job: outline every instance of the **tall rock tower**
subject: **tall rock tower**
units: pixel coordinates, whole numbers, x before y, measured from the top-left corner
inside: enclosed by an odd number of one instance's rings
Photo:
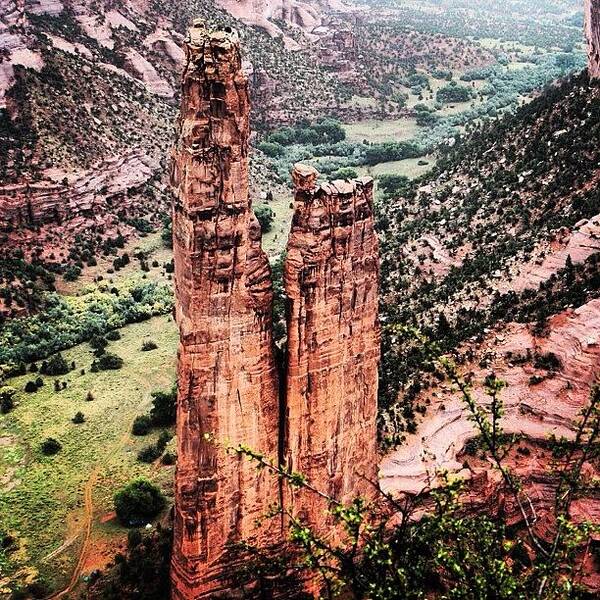
[[[235,559],[228,554],[228,544],[245,539],[264,545],[279,538],[273,521],[260,528],[254,522],[279,500],[277,480],[270,473],[258,471],[246,458],[228,454],[222,445],[242,443],[275,459],[278,453],[279,407],[277,373],[274,358],[272,332],[272,287],[268,260],[261,248],[261,229],[250,207],[248,184],[249,102],[247,81],[242,72],[238,35],[229,29],[209,34],[198,21],[190,31],[182,89],[182,104],[172,176],[176,196],[173,215],[176,303],[176,317],[180,330],[178,377],[178,453],[172,570],[173,599],[180,600],[227,597],[227,576],[235,567]]]
[[[589,61],[588,66],[589,73],[592,78],[600,78],[600,0],[585,0],[585,30],[588,46]]]
[[[370,178],[317,185],[317,172],[311,167],[296,165],[292,173],[295,190],[295,209],[285,265],[285,287],[289,302],[285,448],[287,461],[293,470],[304,474],[313,486],[339,500],[348,501],[371,490],[368,480],[375,481],[377,469],[376,422],[380,335],[378,321],[378,243],[373,221],[373,183]],[[327,527],[326,506],[301,490],[287,498],[291,509],[320,531]]]

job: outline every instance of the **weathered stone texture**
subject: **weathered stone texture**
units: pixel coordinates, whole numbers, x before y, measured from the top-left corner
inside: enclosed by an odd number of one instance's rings
[[[279,404],[272,335],[272,287],[268,259],[261,249],[261,229],[251,209],[248,192],[249,104],[247,82],[243,75],[237,34],[227,31],[209,34],[200,24],[193,26],[187,46],[187,63],[183,78],[182,111],[179,124],[179,138],[174,155],[173,180],[176,196],[173,221],[175,265],[176,317],[180,328],[178,418],[178,461],[176,479],[175,532],[172,571],[173,597],[177,599],[216,598],[227,593],[227,567],[232,568],[231,558],[226,557],[228,543],[247,539],[263,545],[279,538],[274,521],[259,529],[255,523],[278,498],[278,480],[243,457],[226,453],[223,445],[245,444],[276,459],[278,450]]]
[[[137,189],[142,186],[155,175],[160,165],[141,152],[132,152],[127,155],[104,161],[93,169],[68,173],[56,171],[51,178],[39,182],[11,184],[0,186],[0,230],[9,229],[19,230],[26,227],[48,224],[59,224],[110,212],[111,207],[128,210],[133,201],[128,195],[128,191]]]
[[[293,172],[295,188],[295,210],[285,263],[285,287],[288,298],[288,359],[286,389],[286,460],[293,470],[304,474],[312,485],[337,499],[346,501],[371,489],[367,479],[375,481],[377,468],[376,425],[378,367],[380,352],[380,336],[378,322],[378,243],[373,220],[373,183],[369,177],[355,181],[337,181],[317,186],[317,171],[297,164]],[[304,491],[289,497],[290,507],[319,530],[329,525],[323,514],[325,507]]]
[[[585,30],[588,43],[589,61],[588,66],[591,78],[600,78],[600,0],[585,0]]]

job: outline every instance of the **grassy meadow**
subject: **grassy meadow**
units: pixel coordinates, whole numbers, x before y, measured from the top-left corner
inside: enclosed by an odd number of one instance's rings
[[[6,382],[18,390],[15,409],[8,414],[0,416],[0,479],[3,491],[0,497],[0,529],[15,539],[14,550],[0,556],[0,572],[9,574],[0,579],[0,598],[4,586],[11,578],[23,584],[37,579],[38,571],[51,589],[60,589],[67,586],[77,565],[83,545],[87,543],[86,558],[81,567],[84,575],[94,569],[103,567],[125,541],[127,530],[118,524],[112,512],[112,498],[118,488],[137,475],[144,475],[160,484],[170,494],[173,467],[140,463],[136,460],[137,452],[158,437],[158,431],[144,437],[134,437],[130,432],[135,416],[149,412],[152,391],[170,389],[175,379],[175,364],[178,333],[171,317],[163,316],[127,326],[120,330],[121,339],[110,343],[107,350],[124,358],[122,370],[90,372],[93,356],[90,344],[82,344],[62,353],[68,362],[74,361],[77,367],[65,376],[41,376],[45,384],[36,393],[25,393],[25,383],[40,376],[37,372],[10,379]],[[39,445],[49,436],[62,443],[62,449],[55,456],[43,456]],[[144,340],[153,340],[159,348],[148,352],[140,351]],[[75,425],[71,419],[79,410],[85,414],[85,423]],[[67,383],[66,388],[55,392],[54,380]],[[94,400],[86,399],[91,391]]]

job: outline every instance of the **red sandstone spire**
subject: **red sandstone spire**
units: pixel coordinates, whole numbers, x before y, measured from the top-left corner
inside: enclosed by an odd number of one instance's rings
[[[275,459],[278,449],[278,387],[272,337],[272,289],[268,259],[260,247],[261,229],[251,209],[248,193],[248,165],[249,103],[247,81],[242,73],[238,35],[230,30],[208,33],[199,22],[190,31],[184,75],[179,135],[173,162],[173,184],[176,195],[173,220],[175,266],[176,314],[181,336],[178,371],[178,455],[172,571],[173,599],[217,598],[226,587],[234,565],[227,553],[229,543],[245,539],[261,544],[277,541],[276,522],[258,529],[254,521],[266,513],[270,504],[279,501],[277,479],[242,457],[229,455],[212,441],[233,445],[242,443]]]
[[[375,479],[377,466],[376,425],[378,370],[380,351],[378,316],[378,243],[373,220],[373,185],[370,177],[354,181],[338,181],[316,187],[317,172],[310,167],[296,165],[292,174],[295,187],[295,210],[285,266],[285,287],[289,302],[288,329],[288,365],[286,387],[286,457],[292,469],[305,475],[311,484],[339,500],[347,501],[371,489],[365,478]],[[292,510],[305,517],[318,530],[323,530],[328,521],[323,515],[324,507],[312,496],[297,493],[288,501]]]

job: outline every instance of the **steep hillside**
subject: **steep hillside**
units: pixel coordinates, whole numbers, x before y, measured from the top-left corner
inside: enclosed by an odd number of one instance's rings
[[[257,119],[275,101],[282,115],[295,115],[298,107],[333,105],[334,83],[302,53],[285,50],[281,41],[263,31],[246,26],[206,0],[182,4],[176,0],[128,3],[117,8],[112,2],[82,2],[54,0],[47,2],[3,0],[0,5],[0,173],[0,281],[1,292],[0,312],[15,316],[36,305],[37,288],[53,289],[56,274],[75,279],[84,267],[94,264],[100,255],[113,254],[128,240],[157,229],[169,211],[168,164],[183,55],[183,33],[195,16],[217,24],[230,24],[240,29],[248,50],[246,67],[253,85]],[[253,169],[256,183],[266,179],[259,166]],[[301,99],[297,90],[305,90]]]
[[[5,109],[2,113],[2,134],[9,151],[0,164],[2,178],[16,179],[21,173],[59,166],[88,166],[99,159],[138,145],[146,148],[151,154],[163,156],[169,143],[183,52],[180,46],[185,30],[194,17],[202,17],[214,23],[234,25],[242,30],[248,50],[248,70],[253,71],[252,63],[261,65],[254,78],[257,110],[264,108],[262,87],[276,86],[281,110],[294,110],[299,104],[297,89],[304,88],[307,102],[317,106],[331,104],[335,85],[301,53],[287,52],[279,41],[261,31],[247,27],[210,3],[203,0],[182,4],[174,0],[146,3],[130,3],[116,10],[111,3],[76,3],[69,0],[40,4],[29,2],[22,4],[3,0],[1,30],[4,49],[0,87]]]
[[[600,288],[600,83],[585,72],[551,86],[530,104],[494,122],[473,128],[463,139],[451,139],[432,174],[412,184],[400,179],[386,181],[379,223],[382,245],[382,310],[384,323],[381,410],[381,437],[389,451],[382,461],[380,476],[385,491],[417,493],[441,483],[440,473],[452,473],[471,483],[465,499],[473,507],[488,511],[497,506],[513,526],[523,526],[523,515],[499,491],[503,485],[482,447],[465,394],[486,414],[501,406],[498,424],[508,445],[503,462],[519,478],[531,504],[534,531],[545,541],[553,536],[555,491],[560,479],[556,466],[576,438],[581,415],[598,380]],[[600,499],[596,483],[600,465],[596,452],[591,457],[568,515],[576,521],[599,521]],[[598,564],[589,558],[578,582],[598,590]],[[444,355],[456,363],[456,376],[448,380],[439,360]],[[489,386],[498,378],[506,385],[494,395]]]
[[[584,73],[550,87],[530,104],[496,122],[475,129],[464,141],[453,139],[431,176],[407,188],[399,200],[381,205],[380,226],[384,249],[383,274],[384,290],[383,307],[389,322],[415,324],[439,343],[444,351],[459,342],[481,334],[499,321],[534,322],[541,331],[547,317],[570,305],[578,306],[598,295],[597,254],[600,250],[599,204],[600,152],[597,142],[600,131],[600,86]],[[386,381],[399,382],[405,393],[416,380],[409,369],[395,377],[386,377]],[[385,399],[393,402],[397,389],[392,382]],[[398,368],[391,356],[386,367],[390,375]]]

